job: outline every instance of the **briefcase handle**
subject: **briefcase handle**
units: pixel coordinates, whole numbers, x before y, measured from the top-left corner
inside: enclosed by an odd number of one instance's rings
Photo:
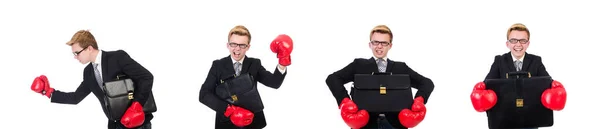
[[[515,77],[519,78],[523,76],[527,76],[527,78],[531,78],[531,73],[529,72],[519,71],[517,72],[510,72],[506,73],[506,78],[508,79],[510,77],[517,76]]]
[[[118,74],[115,79],[116,80],[120,80],[129,78],[128,77],[128,76],[124,74]]]
[[[220,79],[220,83],[223,83],[228,80],[235,79],[233,78],[238,77],[234,74],[233,74],[231,75],[230,75],[222,79]]]
[[[123,74],[118,74],[115,79],[117,79],[114,81],[118,81],[122,79],[128,79],[129,77],[127,75]],[[129,88],[128,90],[128,98],[129,100],[133,100],[134,98],[133,94],[134,94]]]
[[[389,72],[390,73],[384,72],[372,72],[371,76],[372,75],[393,75],[393,73]]]

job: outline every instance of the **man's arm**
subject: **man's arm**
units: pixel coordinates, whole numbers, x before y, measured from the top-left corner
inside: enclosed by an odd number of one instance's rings
[[[148,99],[153,86],[153,75],[145,68],[134,60],[124,51],[120,50],[120,51],[122,55],[122,59],[118,62],[120,67],[121,67],[123,72],[133,80],[135,84],[134,100],[140,103],[141,104],[145,104],[147,100]]]
[[[342,69],[335,72],[329,75],[326,80],[326,83],[328,86],[333,95],[336,99],[338,106],[340,105],[343,99],[349,97],[348,93],[344,85],[345,84],[349,82],[354,80],[354,72],[356,59],[355,61],[351,63]]]
[[[410,85],[418,90],[416,94],[415,93],[415,98],[420,96],[423,97],[425,105],[427,102],[429,97],[434,89],[434,85],[431,79],[427,78],[416,72],[409,67],[405,64],[403,65],[406,67],[408,75],[409,75],[411,83],[413,83]]]
[[[207,76],[206,79],[201,87],[199,94],[199,101],[219,114],[224,114],[225,111],[227,107],[228,103],[217,96],[214,92],[217,85],[218,79],[217,69],[219,65],[218,66],[217,61],[213,61],[213,63]]]
[[[485,79],[496,79],[500,78],[499,67],[498,63],[500,63],[501,56],[496,56],[494,61],[490,69],[490,70]]]
[[[276,89],[278,89],[282,84],[287,73],[284,69],[283,73],[282,73],[279,67],[279,65],[274,71],[274,73],[272,73],[266,70],[262,65],[260,59],[256,59],[256,62],[258,66],[258,72],[257,81],[258,81],[266,86]]]
[[[51,96],[51,101],[52,103],[71,104],[77,104],[83,100],[86,96],[90,94],[91,90],[87,87],[85,85],[84,81],[86,80],[82,81],[78,88],[77,88],[75,92],[64,92],[57,90],[54,91]]]

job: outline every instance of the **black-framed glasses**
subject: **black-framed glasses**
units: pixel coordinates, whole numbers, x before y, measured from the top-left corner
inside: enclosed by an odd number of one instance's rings
[[[380,44],[383,46],[388,46],[392,43],[384,41],[378,41],[372,40],[374,41],[370,41],[370,45],[371,44],[375,46],[379,45]]]
[[[512,38],[514,39],[509,39],[508,42],[512,44],[515,44],[519,42],[519,43],[523,44],[527,44],[529,41],[526,39],[516,39]]]
[[[79,54],[85,50],[86,49],[83,49],[79,51],[73,52],[74,56],[78,56]]]
[[[239,46],[240,48],[244,49],[248,47],[248,44],[244,44],[232,43],[228,43],[230,47],[235,47]]]

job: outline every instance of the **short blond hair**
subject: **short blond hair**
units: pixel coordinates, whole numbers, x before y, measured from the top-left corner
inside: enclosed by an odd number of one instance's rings
[[[71,40],[66,43],[67,45],[71,46],[74,44],[79,43],[80,46],[85,49],[86,48],[89,46],[91,46],[95,49],[98,50],[98,46],[96,41],[93,35],[87,30],[80,30],[74,34],[71,39]]]
[[[390,43],[391,43],[393,38],[393,34],[390,28],[385,25],[379,25],[375,26],[371,31],[370,34],[370,40],[374,33],[378,33],[387,34],[390,36]]]
[[[520,23],[516,23],[512,25],[511,25],[507,32],[507,36],[506,34],[507,39],[508,39],[511,32],[512,31],[525,31],[527,34],[527,38],[529,41],[530,37],[530,33],[528,29],[524,24]]]
[[[251,39],[251,35],[249,31],[245,26],[241,25],[238,25],[233,28],[232,28],[228,34],[228,41],[230,40],[231,36],[235,34],[235,35],[246,36],[248,37],[248,44],[250,44]]]

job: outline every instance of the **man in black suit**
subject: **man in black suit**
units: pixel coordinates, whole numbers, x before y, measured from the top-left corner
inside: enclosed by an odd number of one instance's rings
[[[524,24],[517,23],[510,27],[507,33],[507,38],[506,45],[510,52],[500,55],[496,55],[494,62],[491,67],[490,71],[487,75],[485,79],[496,79],[503,78],[507,72],[523,71],[531,72],[531,76],[549,76],[542,62],[541,57],[536,55],[527,53],[526,51],[529,45],[529,35],[530,33]]]
[[[212,65],[205,81],[200,90],[199,97],[199,101],[216,112],[215,125],[215,129],[236,129],[240,128],[245,129],[260,129],[266,127],[266,120],[263,112],[252,112],[241,107],[230,104],[223,99],[218,97],[215,93],[216,86],[219,84],[219,81],[235,74],[238,75],[247,73],[255,78],[253,83],[259,82],[266,86],[277,89],[281,86],[286,75],[286,67],[291,64],[290,54],[291,52],[292,43],[290,38],[286,36],[280,36],[273,41],[271,45],[271,49],[278,54],[279,64],[273,73],[266,70],[262,65],[260,59],[248,57],[245,54],[250,47],[250,43],[251,37],[250,33],[246,27],[239,25],[230,30],[228,38],[227,48],[229,49],[230,55],[221,59],[213,61]]]
[[[530,33],[527,27],[520,23],[516,23],[509,28],[507,32],[507,38],[506,45],[510,52],[500,55],[495,56],[495,58],[490,70],[485,79],[496,79],[505,78],[506,74],[510,72],[522,71],[526,71],[530,73],[532,77],[537,76],[550,76],[543,65],[541,57],[536,55],[527,53],[526,51],[529,45]],[[522,128],[525,129],[538,129],[536,128]]]
[[[100,51],[94,37],[88,30],[79,30],[66,45],[71,46],[75,58],[82,64],[88,64],[85,68],[83,73],[84,79],[75,92],[64,92],[51,88],[48,79],[43,75],[36,78],[31,88],[36,92],[41,93],[50,98],[52,103],[71,104],[77,104],[92,92],[97,97],[106,116],[109,117],[110,110],[105,103],[105,93],[102,88],[103,82],[113,81],[119,75],[126,75],[131,78],[135,85],[135,89],[133,103],[130,107],[120,119],[108,121],[108,129],[136,128],[137,129],[151,129],[151,124],[150,122],[153,117],[152,112],[143,112],[140,104],[145,104],[151,94],[153,82],[153,75],[141,65],[134,60],[123,50],[113,51]],[[81,127],[85,129],[90,127]]]
[[[434,88],[433,82],[428,78],[412,70],[406,63],[394,61],[387,58],[387,53],[392,46],[393,35],[390,29],[384,25],[378,25],[371,32],[371,36],[369,45],[374,56],[368,59],[360,58],[356,59],[351,63],[342,69],[331,74],[326,80],[327,85],[338,103],[338,106],[343,105],[351,105],[356,107],[349,96],[344,86],[344,84],[354,81],[354,74],[370,74],[374,72],[384,72],[398,74],[407,74],[410,76],[411,86],[414,88],[419,89],[414,98],[421,98],[425,101],[422,103],[423,108]],[[406,128],[399,122],[399,112],[368,112],[368,123],[364,124],[365,121],[356,121],[356,119],[365,119],[364,114],[357,115],[352,118],[346,118],[347,116],[342,115],[342,117],[351,128],[382,129],[381,128],[391,129],[396,128]],[[344,115],[344,108],[341,107]],[[349,101],[352,104],[348,104]]]

